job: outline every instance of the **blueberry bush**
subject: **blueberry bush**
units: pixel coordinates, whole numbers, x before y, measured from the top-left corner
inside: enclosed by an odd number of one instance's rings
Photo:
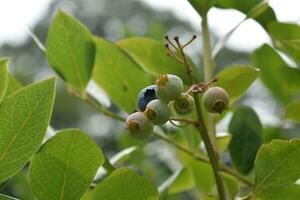
[[[300,26],[296,24],[278,22],[274,12],[267,1],[255,0],[188,0],[202,18],[202,32],[200,36],[193,34],[187,42],[176,36],[164,36],[165,44],[149,38],[132,37],[113,42],[99,36],[92,35],[88,29],[78,20],[61,10],[57,11],[50,28],[45,46],[36,36],[34,39],[53,70],[64,81],[70,95],[86,103],[102,114],[123,123],[125,137],[132,138],[132,143],[136,145],[126,148],[110,159],[84,131],[76,129],[67,129],[59,131],[49,138],[45,137],[50,121],[55,98],[56,77],[51,77],[26,86],[21,85],[8,71],[9,58],[1,58],[0,63],[0,192],[12,177],[29,165],[29,176],[31,189],[36,199],[41,200],[156,200],[178,199],[177,194],[185,194],[194,199],[215,200],[243,199],[255,200],[296,200],[300,198],[300,141],[292,137],[285,137],[273,128],[267,131],[253,108],[236,103],[246,92],[255,80],[259,79],[272,95],[282,110],[281,121],[291,120],[295,123],[300,123],[300,72],[299,68],[300,56]],[[272,39],[272,45],[265,44],[251,54],[252,66],[237,65],[228,67],[216,73],[215,59],[239,24],[212,48],[207,16],[208,10],[214,6],[224,9],[236,9],[246,14],[244,21],[251,19],[255,20],[265,29]],[[160,148],[171,148],[182,167],[161,181],[155,181],[150,174],[130,165],[127,161],[136,156],[135,152],[137,148],[146,148],[148,141],[162,141]],[[193,42],[200,42],[203,46],[203,70],[196,66],[186,53],[186,49]],[[90,81],[103,89],[111,101],[118,109],[112,111],[86,89]],[[228,127],[228,134],[224,135],[217,134],[216,125],[229,115],[232,115]],[[16,199],[1,193],[0,199]],[[286,57],[294,62],[297,67],[291,66]]]

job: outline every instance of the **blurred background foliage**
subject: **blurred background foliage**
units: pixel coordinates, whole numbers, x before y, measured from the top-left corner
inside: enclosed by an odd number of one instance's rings
[[[198,36],[202,35],[189,24],[175,16],[170,12],[158,11],[151,8],[139,1],[129,0],[124,1],[116,0],[57,0],[52,3],[43,17],[32,30],[45,43],[49,26],[56,11],[61,9],[73,15],[89,28],[92,33],[106,38],[113,41],[132,36],[146,36],[162,42],[166,33],[172,36],[177,35],[184,39],[189,37],[194,31]],[[56,130],[68,128],[80,128],[94,138],[108,157],[111,157],[125,147],[136,145],[138,149],[128,163],[135,169],[153,180],[158,186],[180,167],[180,163],[174,158],[175,153],[164,143],[155,139],[148,142],[136,142],[124,134],[123,125],[94,111],[91,107],[73,97],[69,96],[65,84],[59,79],[55,106],[51,126]],[[273,138],[286,138],[295,137],[299,127],[290,122],[282,122],[280,119],[282,115],[282,110],[280,105],[261,84],[258,79],[243,98],[239,100],[238,104],[250,105],[256,110],[265,126],[264,135],[264,141],[268,142]],[[49,67],[43,54],[32,40],[28,39],[25,43],[18,45],[3,44],[0,48],[0,57],[11,57],[10,70],[19,81],[25,85],[54,74]],[[2,193],[26,200],[34,199],[29,185],[26,168],[8,182]],[[216,59],[217,71],[234,64],[251,64],[249,53],[235,51],[225,47]],[[189,48],[188,53],[202,72],[201,55],[201,42],[198,41]],[[171,197],[170,199],[197,199],[199,193],[195,190]],[[231,116],[230,114],[221,121],[217,128],[219,132],[226,132],[228,123]],[[205,179],[206,164],[190,163],[198,166],[199,174],[199,179]],[[217,42],[218,38],[213,35],[212,41],[213,45]],[[109,110],[116,111],[116,107],[112,104]],[[205,186],[200,183],[199,187],[205,190]]]

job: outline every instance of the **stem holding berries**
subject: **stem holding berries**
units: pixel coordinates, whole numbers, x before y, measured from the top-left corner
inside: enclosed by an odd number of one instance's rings
[[[202,139],[206,148],[209,159],[212,166],[213,172],[214,174],[220,200],[226,200],[226,197],[224,184],[220,174],[221,169],[220,168],[219,157],[216,150],[214,146],[215,137],[215,126],[214,121],[211,115],[209,113],[209,127],[214,127],[210,129],[213,133],[211,138],[207,128],[205,124],[201,107],[201,103],[199,97],[199,93],[206,89],[208,85],[216,81],[216,78],[211,80],[212,76],[213,68],[213,62],[211,56],[211,51],[209,34],[207,24],[207,19],[205,15],[202,22],[203,34],[203,45],[204,53],[203,55],[204,57],[205,81],[209,82],[206,84],[195,84],[192,76],[192,72],[190,64],[185,53],[184,52],[183,48],[188,45],[181,45],[180,41],[178,36],[174,37],[174,41],[176,42],[176,45],[171,42],[167,36],[166,37],[167,42],[171,44],[171,46],[175,46],[174,48],[181,56],[181,58],[175,57],[178,60],[186,67],[189,78],[192,85],[191,89],[189,90],[193,95],[194,100],[196,109],[197,117],[197,121],[200,123],[195,124],[195,126],[199,132]],[[192,39],[186,44],[190,44],[196,37],[193,35]],[[176,55],[176,53],[172,52],[167,55]],[[168,49],[170,53],[170,49],[168,48]]]

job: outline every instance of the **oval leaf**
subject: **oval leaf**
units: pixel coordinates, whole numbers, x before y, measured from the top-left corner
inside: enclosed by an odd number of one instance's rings
[[[263,145],[259,151],[255,162],[256,182],[253,195],[251,199],[255,199],[290,200],[295,200],[299,198],[300,192],[300,186],[294,183],[300,178],[300,159],[299,155],[300,153],[300,140],[292,140],[288,141],[280,140],[273,140],[271,143]]]
[[[127,168],[120,168],[111,173],[108,177],[97,186],[93,192],[92,199],[97,200],[115,200],[119,199],[126,200],[159,200],[158,195],[157,188],[149,181]]]
[[[262,143],[262,125],[258,117],[254,111],[249,107],[239,107],[235,112],[229,125],[229,131],[232,136],[229,146],[229,151],[234,165],[240,172],[244,174],[248,174],[252,170],[257,152]]]
[[[256,79],[259,76],[260,72],[258,69],[252,67],[240,66],[233,66],[224,69],[216,75],[217,79],[215,86],[218,86],[224,88],[228,93],[230,97],[230,102],[232,103],[235,101],[245,93],[250,86]]]
[[[48,200],[67,200],[71,199],[73,200],[80,199],[88,189],[98,169],[104,162],[104,157],[101,151],[95,142],[82,132],[78,130],[65,130],[58,133],[44,144],[40,150],[30,163],[30,178],[33,191],[38,199]]]
[[[166,55],[166,49],[162,43],[158,41],[149,38],[137,37],[133,37],[118,41],[117,44],[123,49],[129,53],[141,66],[145,68],[145,70],[150,72],[157,76],[159,74],[174,74],[178,76],[182,79],[185,84],[190,84],[189,79],[185,66],[181,64],[176,60]],[[190,59],[190,65],[191,63],[193,73],[193,77],[196,82],[200,81],[199,77],[200,77],[198,70],[195,66]]]
[[[21,89],[17,92],[5,99],[2,103],[0,109],[0,182],[3,182],[17,173],[28,161],[37,150],[42,142],[51,116],[53,106],[55,90],[55,79],[51,78],[28,86]]]
[[[47,44],[47,49],[46,53],[48,61],[51,67],[67,82],[73,86],[81,90],[84,90],[87,84],[90,79],[94,61],[95,47],[90,33],[87,28],[83,25],[77,20],[69,15],[61,11],[58,11],[50,28],[48,33]]]
[[[252,55],[253,64],[261,69],[261,78],[264,84],[273,94],[278,100],[284,103],[290,102],[292,98],[296,95],[300,93],[300,70],[292,67],[288,66],[276,51],[270,46],[265,44],[260,48],[255,51]]]
[[[299,123],[300,123],[300,101],[296,101],[291,103],[287,106],[285,113],[285,118],[293,120]]]
[[[96,48],[96,52],[95,64],[93,74],[93,78],[105,91],[114,103],[129,113],[133,112],[136,108],[136,104],[137,96],[141,89],[145,87],[154,83],[154,77],[146,73],[128,54],[113,43],[106,40],[102,38],[95,38]]]

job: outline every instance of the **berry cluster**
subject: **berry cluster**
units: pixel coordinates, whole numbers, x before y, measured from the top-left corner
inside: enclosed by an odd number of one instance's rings
[[[192,112],[194,105],[194,98],[187,93],[183,93],[183,82],[178,76],[170,74],[159,75],[159,76],[154,85],[149,86],[143,89],[139,94],[137,100],[137,111],[129,116],[126,121],[126,128],[130,136],[137,139],[146,139],[153,131],[153,125],[164,125],[170,118],[171,113],[169,105],[172,105],[176,113],[180,115],[186,115]],[[229,100],[229,96],[225,90],[219,87],[212,87],[205,91],[202,99],[205,108],[212,113],[222,113],[228,106]]]

